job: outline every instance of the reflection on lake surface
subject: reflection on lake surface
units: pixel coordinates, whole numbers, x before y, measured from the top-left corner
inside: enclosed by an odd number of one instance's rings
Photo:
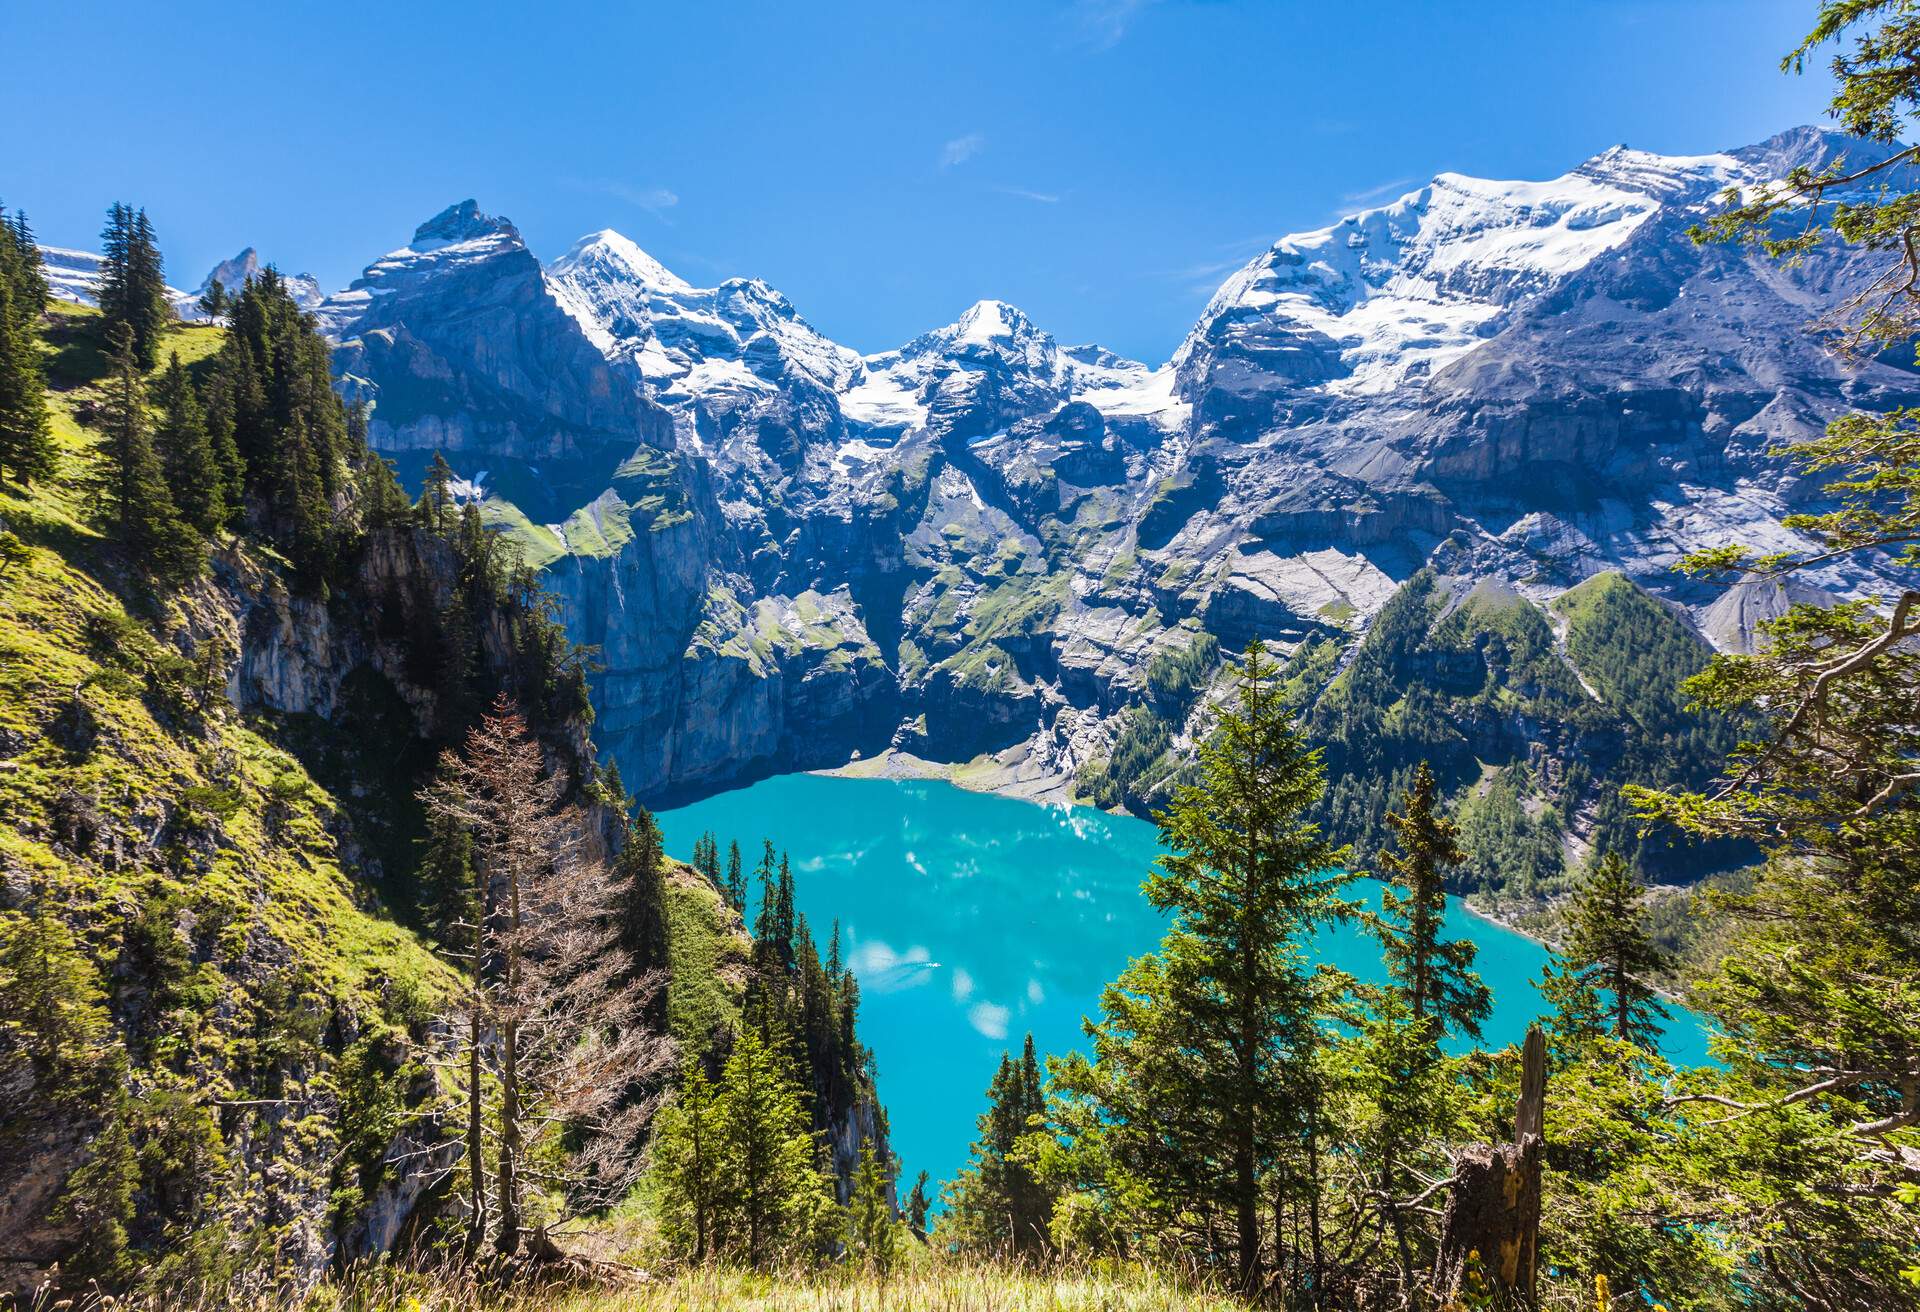
[[[945,1180],[963,1166],[999,1055],[1032,1031],[1042,1054],[1082,1043],[1081,1017],[1096,1012],[1100,991],[1129,960],[1157,944],[1165,923],[1140,895],[1139,884],[1160,851],[1155,826],[1140,820],[974,793],[942,782],[836,778],[801,774],[780,776],[657,815],[670,855],[686,860],[703,830],[739,842],[750,871],[764,836],[791,855],[798,903],[824,950],[833,920],[840,920],[844,951],[862,986],[861,1038],[877,1055],[881,1092],[906,1178],[922,1168]],[[1534,983],[1548,954],[1536,942],[1464,911],[1453,901],[1449,932],[1470,935],[1479,945],[1477,968],[1493,992],[1494,1012],[1485,1029],[1489,1047],[1517,1041],[1543,1005]],[[1355,929],[1341,926],[1318,936],[1320,956],[1364,979],[1383,978],[1378,945]],[[1706,1061],[1705,1035],[1693,1020],[1677,1009],[1667,1054],[1679,1063]],[[1359,880],[1349,893],[1377,903],[1378,884]]]

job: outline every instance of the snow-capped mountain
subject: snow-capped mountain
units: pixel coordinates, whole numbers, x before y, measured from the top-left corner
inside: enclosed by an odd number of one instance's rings
[[[862,440],[926,427],[939,415],[973,414],[986,419],[1022,417],[1045,403],[1062,404],[1076,396],[1138,390],[1152,373],[1097,346],[1062,348],[1015,307],[996,300],[981,300],[954,321],[895,350],[865,357],[813,329],[785,296],[760,279],[730,279],[713,288],[695,288],[621,234],[609,229],[586,236],[545,268],[551,293],[608,359],[634,364],[664,404],[695,402],[735,394],[816,389],[831,396],[841,419]]]
[[[1222,285],[1173,359],[1186,390],[1256,379],[1267,385],[1324,385],[1335,394],[1382,394],[1454,360],[1497,332],[1510,310],[1618,248],[1662,208],[1699,204],[1734,183],[1758,181],[1757,175],[1732,156],[1662,157],[1615,147],[1550,182],[1497,181],[1444,173],[1389,205],[1352,214],[1323,229],[1285,236]]]
[[[1725,539],[1784,546],[1778,516],[1819,493],[1785,478],[1771,445],[1808,436],[1849,406],[1912,403],[1920,380],[1894,363],[1836,361],[1802,327],[1865,283],[1871,261],[1845,248],[1824,248],[1796,269],[1687,236],[1727,187],[1759,185],[1793,165],[1877,148],[1806,128],[1742,150],[1673,158],[1615,147],[1544,183],[1440,175],[1397,201],[1276,242],[1221,287],[1170,362],[1153,368],[1092,347],[1063,347],[1014,306],[988,299],[897,349],[863,357],[812,328],[786,297],[756,279],[698,288],[613,231],[593,233],[542,270],[508,222],[455,205],[323,306],[345,385],[375,399],[375,441],[411,462],[442,448],[563,596],[573,636],[602,650],[599,733],[632,785],[650,794],[900,743],[949,758],[1020,744],[1033,771],[1067,774],[1107,752],[1149,658],[1205,629],[1227,646],[1357,632],[1424,565],[1542,604],[1599,571],[1617,570],[1691,612],[1717,643],[1739,645],[1777,602],[1754,594],[1734,602],[1681,581],[1668,568],[1683,550]],[[1817,583],[1844,592],[1871,582],[1836,569]]]
[[[104,261],[99,253],[44,246],[40,250],[50,290],[57,298],[81,305],[97,306]],[[207,319],[198,302],[216,278],[230,291],[236,291],[263,267],[253,247],[248,247],[234,257],[216,265],[192,292],[168,287],[167,297],[177,317],[195,323]],[[316,308],[323,298],[318,281],[311,274],[282,275],[296,302],[304,309]]]
[[[202,317],[197,302],[217,280],[227,292],[237,294],[249,279],[257,275],[265,266],[252,246],[248,246],[234,256],[215,265],[193,291],[193,315],[182,312],[182,317]],[[321,304],[325,295],[317,278],[309,273],[290,274],[280,270],[282,281],[293,300],[304,310],[314,310]]]
[[[315,312],[323,329],[339,343],[335,367],[348,391],[373,403],[373,439],[398,456],[403,476],[415,476],[437,449],[455,458],[460,473],[509,497],[542,522],[560,519],[608,487],[616,471],[643,442],[669,441],[667,417],[644,396],[641,377],[630,364],[607,359],[551,297],[543,272],[510,221],[485,214],[470,200],[450,206],[418,227],[409,242],[374,261],[347,289],[326,298]]]
[[[104,277],[104,261],[100,253],[41,245],[39,249],[50,293],[57,299],[91,307],[97,306],[100,288]],[[198,293],[189,293],[169,286],[166,290],[168,301],[183,319],[198,316],[197,304]]]
[[[1080,399],[1134,392],[1147,384],[1151,370],[1096,346],[1062,347],[1016,307],[999,300],[982,300],[969,307],[955,322],[920,336],[899,349],[867,357],[854,384],[842,393],[842,408],[850,420],[875,428],[904,430],[942,422],[994,427]]]
[[[670,272],[626,237],[610,229],[586,236],[546,268],[551,294],[610,360],[628,360],[662,393],[684,398],[725,391],[808,385],[838,392],[858,373],[861,361],[856,353],[827,339],[801,318],[787,298],[759,279],[729,279],[715,288],[699,289]]]

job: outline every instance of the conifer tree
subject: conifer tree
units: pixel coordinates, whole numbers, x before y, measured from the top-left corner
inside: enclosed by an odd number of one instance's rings
[[[100,413],[107,460],[104,482],[104,507],[115,535],[135,562],[158,582],[178,582],[195,576],[205,564],[200,544],[191,527],[181,520],[167,488],[160,460],[153,447],[146,402],[146,391],[133,353],[130,334],[123,329],[116,340]]]
[[[1053,1190],[1036,1177],[1021,1140],[1039,1127],[1046,1105],[1031,1033],[1018,1061],[1005,1053],[988,1090],[989,1109],[980,1116],[968,1168],[947,1187],[948,1212],[940,1233],[962,1248],[1011,1259],[1038,1256],[1051,1248],[1050,1224],[1054,1205]]]
[[[623,840],[614,864],[614,877],[619,882],[621,915],[620,940],[636,975],[668,968],[668,928],[666,916],[662,835],[650,811],[635,804],[629,813],[623,805]],[[659,990],[657,1020],[664,1019],[665,990]]]
[[[29,912],[0,911],[0,1070],[16,1088],[39,1088],[56,1096],[92,1081],[104,1068],[112,1052],[113,1032],[98,971],[64,920],[45,904]],[[26,1068],[16,1072],[15,1062]]]
[[[696,1262],[706,1262],[715,1252],[718,1214],[733,1185],[716,1090],[699,1059],[687,1061],[677,1095],[658,1115],[650,1148],[651,1165],[662,1185],[662,1233],[669,1245]]]
[[[916,1238],[925,1241],[928,1231],[928,1219],[931,1207],[931,1200],[928,1189],[930,1181],[929,1171],[922,1170],[918,1174],[909,1193],[905,1207],[906,1217],[909,1226]]]
[[[847,1211],[846,1246],[851,1257],[869,1271],[884,1277],[894,1269],[899,1260],[899,1238],[894,1210],[888,1198],[888,1178],[872,1140],[863,1142]]]
[[[212,535],[227,523],[230,514],[224,472],[217,461],[202,409],[192,383],[176,351],[152,388],[153,398],[159,412],[154,438],[170,490],[180,515],[203,534]]]
[[[1605,994],[1605,1014],[1614,1037],[1654,1052],[1669,1015],[1648,977],[1669,967],[1667,956],[1654,944],[1648,931],[1642,893],[1623,857],[1609,852],[1595,861],[1577,888],[1566,914],[1566,936],[1559,954],[1572,977],[1580,986]]]
[[[479,887],[487,900],[475,949],[467,954],[471,983],[458,1004],[468,1036],[466,1148],[473,1186],[474,1247],[487,1218],[485,1128],[496,1126],[492,1199],[496,1249],[510,1257],[522,1244],[529,1177],[559,1186],[573,1199],[603,1205],[625,1192],[637,1174],[639,1140],[651,1107],[629,1096],[662,1075],[672,1047],[641,1023],[649,992],[621,950],[611,872],[586,854],[584,817],[563,802],[567,781],[546,767],[543,752],[512,704],[502,695],[457,750],[443,753],[434,783],[419,796],[432,814],[470,834]],[[482,1048],[494,1079],[480,1079]],[[563,1137],[571,1150],[562,1158],[554,1151]]]
[[[0,231],[0,483],[22,485],[51,475],[54,455],[41,360],[35,325],[39,312],[29,299],[28,276],[22,271],[30,258],[33,276],[38,276],[38,249],[22,257],[7,227]]]
[[[334,520],[334,498],[343,490],[350,455],[345,408],[332,388],[330,348],[271,266],[249,280],[229,308],[229,327],[207,388],[208,426],[217,464],[227,464],[226,441],[229,434],[242,487],[260,528],[287,553],[303,586],[318,590],[332,573],[340,544],[340,531]]]
[[[1450,1029],[1478,1041],[1481,1023],[1492,1011],[1489,991],[1472,970],[1477,948],[1471,939],[1443,940],[1446,869],[1465,861],[1456,824],[1436,812],[1437,786],[1426,761],[1416,768],[1400,811],[1386,818],[1396,837],[1398,850],[1381,854],[1386,886],[1382,893],[1383,913],[1377,922],[1389,974],[1405,996],[1414,1024],[1426,1025],[1435,1043]]]
[[[422,523],[433,532],[440,533],[447,530],[454,501],[451,485],[456,477],[443,452],[436,450],[424,478],[418,509]]]
[[[250,481],[247,468],[238,448],[236,435],[240,393],[257,384],[249,375],[241,375],[224,349],[202,393],[203,409],[210,447],[226,493],[227,522],[223,527],[236,528],[244,521]]]
[[[729,904],[737,911],[744,912],[746,896],[746,886],[738,840],[730,840],[723,890]]]
[[[146,212],[117,202],[109,208],[107,223],[101,234],[103,251],[102,280],[98,298],[108,342],[116,346],[121,333],[126,333],[133,356],[143,373],[157,364],[160,342],[173,315],[166,294],[162,262]]]
[[[772,929],[774,947],[783,968],[789,971],[794,969],[796,957],[796,936],[802,926],[796,919],[793,881],[787,852],[781,852],[776,886],[775,912]]]
[[[1352,912],[1338,896],[1348,858],[1304,818],[1324,790],[1320,759],[1294,728],[1270,663],[1257,644],[1249,647],[1239,681],[1239,707],[1223,711],[1219,728],[1201,748],[1197,782],[1181,786],[1158,820],[1168,854],[1144,884],[1149,903],[1175,918],[1158,951],[1137,959],[1102,996],[1103,1019],[1090,1026],[1095,1060],[1070,1055],[1055,1073],[1054,1085],[1074,1126],[1061,1150],[1095,1152],[1108,1172],[1139,1183],[1120,1194],[1152,1200],[1159,1225],[1179,1215],[1207,1215],[1212,1258],[1230,1260],[1245,1288],[1258,1288],[1263,1268],[1263,1213],[1275,1199],[1298,1199],[1306,1215],[1307,1265],[1318,1277],[1324,1258],[1319,1177],[1325,1132],[1321,1024],[1347,981],[1311,963],[1304,941],[1317,924]]]
[[[356,464],[357,500],[365,528],[370,532],[380,532],[404,528],[413,521],[413,508],[398,480],[394,463],[363,447]]]
[[[225,314],[228,306],[228,299],[225,286],[216,278],[212,278],[197,303],[199,309],[210,320],[217,320]]]
[[[818,1166],[818,1150],[800,1086],[783,1052],[749,1026],[739,1031],[722,1075],[716,1113],[732,1172],[716,1226],[720,1247],[756,1267],[813,1252],[834,1209],[830,1181]]]
[[[4,206],[0,204],[0,273],[8,282],[15,312],[23,316],[30,325],[47,311],[50,291],[38,245],[24,211],[16,211],[9,216]]]
[[[428,808],[426,835],[420,840],[421,858],[416,876],[420,889],[421,911],[436,942],[461,953],[473,951],[480,918],[481,897],[470,831],[450,814],[442,809]]]

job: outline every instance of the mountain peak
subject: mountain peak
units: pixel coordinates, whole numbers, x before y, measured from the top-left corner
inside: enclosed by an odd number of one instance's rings
[[[508,219],[486,214],[480,211],[475,200],[470,198],[449,206],[415,229],[412,247],[417,250],[478,239],[498,234],[518,236],[517,231]]]
[[[997,340],[1009,340],[1033,331],[1033,324],[1022,311],[1004,301],[989,298],[976,301],[961,314],[950,330],[957,344],[988,345]]]
[[[1729,152],[1732,156],[1755,166],[1772,177],[1783,177],[1795,167],[1817,169],[1844,155],[1850,168],[1857,168],[1883,161],[1908,148],[1906,143],[1881,143],[1816,124],[1803,124],[1783,131],[1755,144]]]
[[[692,293],[695,289],[690,284],[667,268],[629,238],[612,228],[605,228],[583,236],[549,266],[550,273],[560,274],[596,266],[655,290],[672,294]]]

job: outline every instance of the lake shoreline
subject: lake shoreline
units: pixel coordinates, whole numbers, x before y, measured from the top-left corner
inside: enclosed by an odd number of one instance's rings
[[[1141,818],[1124,809],[1110,811],[1093,806],[1074,795],[1072,776],[1033,767],[1021,744],[1001,754],[977,757],[967,762],[940,762],[892,747],[871,757],[858,757],[840,766],[807,771],[822,777],[940,781],[969,791],[1007,797],[1046,806],[1084,807],[1106,814]],[[1528,939],[1552,951],[1552,941],[1525,926],[1512,912],[1475,906],[1462,898],[1459,905],[1468,914]]]

